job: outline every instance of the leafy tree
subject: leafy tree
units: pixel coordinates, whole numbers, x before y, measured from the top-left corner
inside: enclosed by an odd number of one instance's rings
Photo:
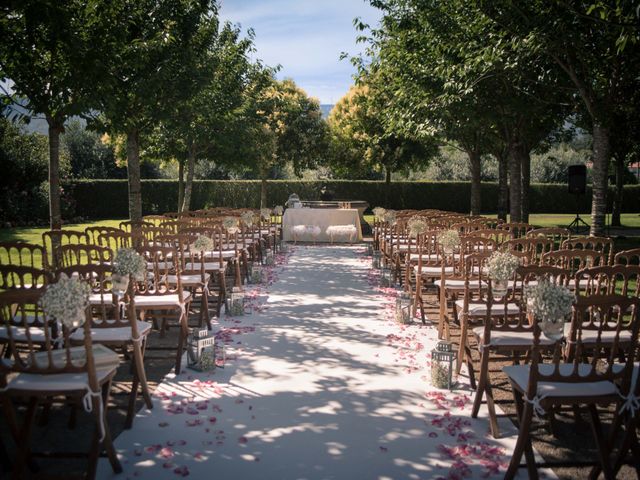
[[[636,69],[632,67],[640,62],[640,50],[638,46],[640,36],[634,2],[616,2],[616,8],[606,7],[604,2],[579,1],[543,0],[520,2],[509,0],[477,0],[478,5],[487,16],[495,21],[495,25],[512,35],[513,42],[523,43],[545,55],[559,66],[574,87],[576,101],[587,113],[590,120],[593,139],[593,186],[591,234],[598,235],[603,233],[606,212],[607,170],[611,153],[611,136],[616,102],[629,100],[624,95],[628,83],[640,82]],[[599,4],[604,7],[606,21],[602,21]]]
[[[79,120],[73,120],[65,126],[65,133],[61,136],[62,145],[68,154],[71,168],[71,176],[78,178],[124,178],[127,172],[117,166],[114,149],[100,134],[86,129]]]
[[[218,28],[217,8],[213,1],[191,0],[119,0],[114,3],[119,17],[128,19],[110,32],[108,40],[113,52],[105,59],[109,72],[109,81],[99,84],[101,118],[97,119],[98,124],[112,132],[127,135],[127,164],[129,184],[129,206],[130,218],[135,221],[141,220],[142,214],[140,175],[140,147],[141,137],[148,135],[155,125],[174,114],[174,106],[194,97],[209,78],[206,63],[201,61],[217,38]]]
[[[44,115],[48,124],[49,148],[49,183],[50,227],[57,230],[62,226],[60,196],[60,136],[67,118],[87,111],[94,91],[95,84],[105,77],[101,62],[96,62],[95,58],[104,58],[106,52],[100,48],[105,45],[100,41],[112,27],[112,23],[105,20],[109,2],[76,0],[53,2],[46,0],[22,0],[3,3],[0,9],[0,79],[7,80],[12,90],[6,98],[18,103],[26,100],[26,108],[32,112]]]
[[[386,184],[390,184],[392,171],[418,169],[425,166],[429,159],[436,151],[435,143],[425,139],[412,138],[392,132],[385,124],[385,109],[390,99],[384,96],[384,91],[376,88],[372,81],[351,87],[350,91],[337,102],[330,114],[328,120],[332,150],[330,166],[341,176],[349,176],[353,178],[362,178],[372,172],[384,171]]]

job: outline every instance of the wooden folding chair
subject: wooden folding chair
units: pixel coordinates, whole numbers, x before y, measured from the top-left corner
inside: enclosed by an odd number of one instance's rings
[[[514,238],[518,238],[525,237],[527,233],[535,228],[535,227],[527,223],[523,222],[511,222],[505,223],[500,224],[495,228],[499,229],[503,229],[512,232],[514,236]]]
[[[97,463],[101,450],[105,451],[114,472],[119,474],[122,470],[112,442],[107,416],[111,383],[119,362],[118,357],[102,350],[100,346],[92,345],[90,331],[91,316],[87,310],[87,320],[82,327],[85,331],[85,340],[82,346],[72,348],[70,340],[71,331],[62,324],[60,337],[56,337],[52,332],[55,322],[44,323],[44,344],[34,342],[31,336],[33,299],[26,301],[18,291],[0,292],[0,320],[9,331],[8,346],[12,362],[0,362],[0,397],[8,424],[17,448],[12,467],[11,478],[18,480],[30,477],[31,467],[35,465],[36,452],[32,451],[35,415],[39,407],[64,398],[65,403],[72,402],[83,406],[85,410],[93,415],[95,427],[88,453],[60,451],[37,452],[37,457],[44,456],[58,458],[77,458],[81,455],[87,457],[88,464],[85,478],[93,479],[96,474]],[[27,408],[20,426],[14,406],[23,399],[27,399]],[[24,330],[26,341],[20,341],[13,336],[11,326],[18,322]]]
[[[631,249],[622,251],[615,254],[614,259],[614,263],[617,264],[636,265],[640,264],[640,248]]]
[[[538,237],[543,237],[553,241],[554,246],[554,250],[562,248],[561,246],[564,241],[573,238],[570,230],[566,228],[560,227],[546,227],[544,228],[539,228],[528,231],[526,235],[527,238]]]
[[[533,416],[542,416],[550,409],[577,404],[586,405],[589,413],[594,437],[598,451],[597,460],[606,479],[614,479],[615,475],[611,457],[611,443],[604,437],[597,405],[615,405],[615,418],[630,409],[636,414],[637,405],[630,387],[638,338],[638,310],[640,306],[640,299],[614,295],[596,295],[578,298],[575,304],[566,349],[562,349],[561,342],[557,343],[551,363],[544,363],[541,345],[541,330],[538,319],[532,318],[534,337],[530,364],[503,367],[512,387],[518,413],[519,433],[505,479],[514,478],[520,466],[521,457],[524,453],[529,478],[538,478],[531,440],[531,431]],[[596,331],[596,336],[589,336],[588,343],[583,342],[583,325]],[[621,342],[621,333],[627,329],[631,332],[629,341]],[[614,333],[603,340],[603,331]],[[620,349],[624,354],[624,360],[619,361]],[[614,425],[620,420],[614,419]]]
[[[46,250],[42,245],[23,242],[0,242],[0,264],[33,267],[43,269],[49,264]]]
[[[602,253],[604,258],[604,265],[612,265],[614,258],[614,240],[609,237],[603,237],[589,236],[587,237],[574,237],[563,242],[561,248],[564,249],[579,249],[594,250]]]

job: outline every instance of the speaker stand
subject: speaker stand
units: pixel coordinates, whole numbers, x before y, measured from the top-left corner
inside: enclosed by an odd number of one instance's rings
[[[570,230],[576,233],[576,234],[580,234],[583,229],[585,233],[588,233],[591,227],[580,217],[579,213],[576,213],[576,218],[566,227]]]

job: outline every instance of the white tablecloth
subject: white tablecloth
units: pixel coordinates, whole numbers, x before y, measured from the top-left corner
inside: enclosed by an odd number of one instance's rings
[[[292,241],[293,239],[291,228],[297,225],[312,225],[320,227],[320,233],[316,240],[319,242],[329,242],[330,239],[326,232],[327,227],[335,225],[353,225],[356,229],[355,241],[362,241],[362,232],[358,213],[358,209],[316,209],[308,208],[294,209],[290,208],[285,211],[283,218],[283,237],[285,241]],[[334,242],[348,242],[350,238],[346,235],[334,236]],[[298,237],[298,241],[315,241],[310,235],[309,238],[302,238]]]

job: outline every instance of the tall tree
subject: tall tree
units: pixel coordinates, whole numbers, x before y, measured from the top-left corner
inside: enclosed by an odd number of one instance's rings
[[[154,126],[175,113],[173,105],[194,97],[203,87],[208,79],[208,64],[201,61],[215,42],[218,32],[217,4],[212,0],[116,0],[115,4],[120,18],[127,18],[128,22],[122,22],[110,37],[112,52],[106,59],[110,81],[100,85],[102,122],[104,127],[112,132],[127,135],[127,162],[129,189],[129,212],[131,220],[140,221],[142,217],[142,206],[140,172],[140,148],[141,136],[148,135]]]
[[[103,64],[94,60],[106,57],[105,44],[102,40],[112,27],[109,2],[76,0],[53,2],[46,0],[22,0],[3,3],[0,12],[0,79],[6,81],[12,91],[4,98],[21,103],[31,112],[44,115],[48,125],[49,149],[49,216],[51,229],[60,229],[62,224],[60,198],[60,136],[63,132],[65,122],[70,116],[82,114],[91,106],[96,84],[105,78]]]

